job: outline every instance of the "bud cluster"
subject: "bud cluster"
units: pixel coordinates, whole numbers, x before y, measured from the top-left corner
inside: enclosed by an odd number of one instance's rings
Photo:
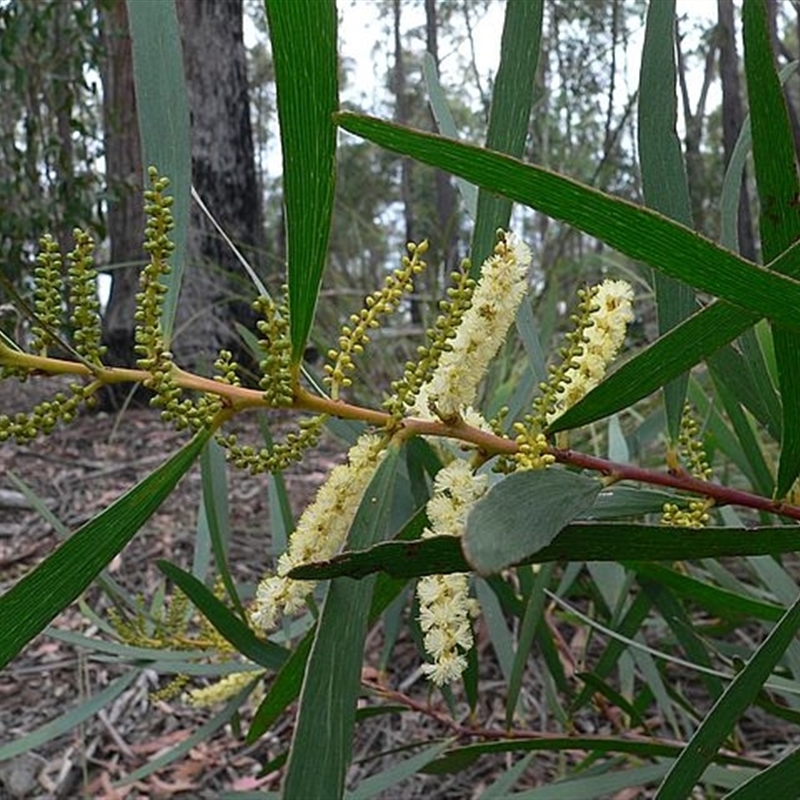
[[[102,329],[99,311],[100,305],[97,289],[97,272],[94,266],[94,242],[87,232],[76,229],[72,232],[75,240],[75,248],[66,256],[69,266],[68,273],[70,324],[74,346],[78,354],[93,364],[100,366],[106,349],[101,343]]]
[[[263,337],[258,343],[265,356],[259,365],[263,375],[258,384],[263,392],[263,396],[270,407],[288,407],[292,405],[294,397],[293,377],[291,362],[291,353],[292,349],[289,332],[289,308],[284,302],[279,305],[270,298],[261,296],[254,303],[252,307],[265,318],[257,322],[257,328]]]
[[[238,438],[235,433],[218,434],[217,441],[226,449],[228,460],[238,468],[248,470],[252,475],[282,470],[301,459],[305,451],[315,446],[319,440],[327,415],[318,415],[302,419],[298,420],[297,431],[290,431],[283,442],[277,442],[271,448],[263,447],[258,449],[250,445],[242,445],[238,443]]]
[[[325,365],[325,383],[330,387],[332,399],[337,399],[341,388],[349,387],[352,383],[351,376],[355,369],[353,355],[362,355],[365,345],[370,341],[368,331],[380,327],[380,318],[396,312],[404,295],[410,294],[414,290],[413,278],[427,266],[421,258],[428,250],[428,241],[419,244],[409,243],[407,246],[410,256],[404,256],[400,267],[387,277],[383,288],[375,291],[366,298],[364,307],[356,314],[351,315],[348,325],[343,325],[338,343],[339,347],[328,351],[328,358],[334,363]]]
[[[691,406],[687,401],[683,410],[678,441],[681,456],[691,475],[700,480],[708,481],[713,476],[702,438],[700,426],[693,416]],[[691,498],[684,509],[673,503],[664,503],[661,524],[677,527],[702,528],[710,521],[710,511],[714,505],[713,498]]]
[[[476,283],[469,275],[469,261],[463,261],[460,272],[454,272],[451,277],[454,285],[447,290],[448,300],[441,300],[438,305],[440,313],[433,326],[426,331],[428,346],[420,346],[417,352],[418,360],[406,362],[402,379],[392,382],[393,396],[383,403],[395,419],[401,420],[408,410],[415,406],[416,398],[424,384],[431,379],[443,354],[454,349],[451,340],[455,338],[457,330],[471,304]]]
[[[58,245],[51,235],[47,234],[40,239],[40,251],[36,259],[36,267],[34,273],[34,309],[38,320],[31,330],[33,335],[31,349],[35,354],[44,356],[48,355],[48,348],[55,344],[56,338],[61,332],[63,321],[63,259]]]

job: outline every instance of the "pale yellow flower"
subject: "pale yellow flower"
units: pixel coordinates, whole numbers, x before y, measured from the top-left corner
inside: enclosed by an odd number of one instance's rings
[[[314,590],[315,582],[296,580],[286,577],[290,570],[301,564],[330,558],[341,549],[363,495],[381,459],[381,439],[377,436],[365,433],[349,451],[347,463],[334,468],[319,490],[315,499],[302,514],[291,537],[287,551],[279,558],[276,574],[267,576],[259,583],[250,616],[252,626],[264,631],[274,628],[281,613],[291,614],[304,608],[306,597]]]
[[[530,249],[512,233],[504,233],[494,252],[482,265],[481,276],[473,294],[471,306],[465,313],[451,343],[452,349],[442,354],[437,367],[429,381],[422,386],[411,412],[412,416],[430,419],[433,415],[430,407],[434,406],[438,415],[445,419],[460,415],[475,402],[479,386],[492,359],[505,339],[528,285],[527,277],[531,259]]]
[[[463,654],[472,647],[473,639],[469,619],[476,611],[476,604],[469,596],[469,577],[463,572],[445,575],[432,575],[421,578],[417,584],[417,595],[420,607],[419,618],[425,649],[433,661],[422,666],[423,671],[435,684],[440,686],[458,679],[466,667],[466,660]],[[461,536],[470,508],[486,491],[487,479],[484,475],[476,476],[465,460],[456,460],[439,471],[434,482],[434,491],[426,507],[430,525],[422,534],[423,538],[439,535]]]
[[[547,415],[547,423],[551,422],[579,401],[605,378],[607,366],[616,356],[625,339],[627,324],[634,319],[632,307],[633,293],[631,286],[625,281],[608,279],[599,285],[593,299],[594,310],[590,314],[592,324],[585,330],[582,354],[576,358],[577,364],[568,370],[558,388],[558,398],[554,410]]]
[[[208,707],[229,700],[251,682],[259,675],[265,674],[266,670],[260,670],[236,672],[222,678],[209,686],[188,691],[185,695],[186,702],[195,707]]]

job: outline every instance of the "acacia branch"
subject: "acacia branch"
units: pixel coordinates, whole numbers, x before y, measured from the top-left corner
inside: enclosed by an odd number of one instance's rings
[[[452,439],[477,448],[487,459],[499,455],[512,456],[520,450],[517,441],[469,425],[460,418],[453,421],[422,419],[411,417],[399,420],[386,412],[315,394],[298,385],[294,392],[292,409],[365,422],[380,428],[401,431],[408,437],[420,435]],[[624,480],[672,488],[684,492],[713,499],[717,505],[734,505],[771,513],[800,521],[800,507],[767,497],[695,478],[684,472],[654,470],[616,462],[572,450],[552,447],[548,451],[558,462],[599,473],[612,482]],[[91,378],[97,385],[127,382],[145,384],[152,377],[146,370],[109,367],[97,367],[66,360],[34,355],[14,350],[0,342],[0,365],[24,369],[33,374],[60,374]],[[225,411],[223,421],[240,412],[255,409],[271,409],[260,390],[225,383],[191,373],[175,367],[173,373],[175,384],[181,388],[216,395],[222,400]]]

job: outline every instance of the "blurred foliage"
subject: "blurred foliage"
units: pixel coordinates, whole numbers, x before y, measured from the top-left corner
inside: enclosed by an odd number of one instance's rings
[[[102,201],[103,195],[101,109],[98,67],[102,55],[96,3],[91,0],[14,0],[0,4],[0,93],[3,99],[0,115],[0,269],[15,281],[22,283],[33,265],[35,244],[45,232],[53,232],[66,246],[75,227],[90,228],[100,239],[104,235]]]

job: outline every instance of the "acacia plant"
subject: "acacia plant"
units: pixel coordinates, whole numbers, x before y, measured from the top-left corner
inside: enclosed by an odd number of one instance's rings
[[[219,583],[214,587],[168,562],[160,565],[177,586],[172,608],[149,635],[147,625],[116,618],[116,631],[131,649],[131,673],[141,668],[142,648],[176,649],[188,597],[203,619],[200,633],[209,653],[222,654],[233,666],[221,681],[187,691],[194,704],[225,703],[219,719],[226,721],[257,686],[263,693],[247,737],[253,742],[298,699],[282,792],[285,797],[342,797],[362,693],[374,712],[428,714],[442,732],[436,741],[419,743],[420,752],[360,787],[358,797],[375,793],[421,769],[458,770],[472,757],[489,752],[561,751],[572,753],[568,796],[600,796],[613,788],[658,783],[657,798],[686,798],[698,781],[730,791],[729,797],[757,797],[789,778],[800,750],[755,757],[734,735],[737,719],[753,704],[795,725],[800,671],[792,642],[800,625],[799,593],[789,590],[780,555],[800,548],[800,507],[791,502],[800,464],[798,198],[800,194],[788,115],[772,58],[764,0],[746,0],[742,9],[747,83],[760,87],[750,98],[752,140],[741,135],[741,153],[751,145],[761,206],[760,233],[764,268],[691,230],[686,179],[675,133],[672,2],[652,2],[648,12],[638,111],[645,206],[636,206],[517,159],[530,112],[542,3],[509,0],[486,148],[337,110],[336,11],[333,3],[267,0],[279,101],[288,252],[285,296],[270,297],[255,277],[254,307],[262,319],[248,340],[261,361],[257,388],[244,385],[229,352],[218,352],[212,377],[184,371],[170,353],[182,263],[173,255],[186,237],[187,154],[143,123],[145,158],[173,179],[172,185],[152,167],[146,197],[148,261],[137,300],[137,368],[121,369],[104,365],[89,238],[76,231],[65,284],[58,245],[47,237],[40,243],[31,342],[0,341],[0,363],[6,380],[75,376],[69,395],[58,395],[23,414],[0,417],[0,439],[27,442],[69,420],[104,384],[133,381],[151,391],[165,421],[187,431],[188,443],[162,466],[75,533],[1,598],[0,664],[5,666],[60,610],[73,601],[136,533],[198,456],[218,460],[222,453],[237,467],[273,475],[273,496],[280,497],[276,475],[316,443],[322,427],[335,417],[356,423],[344,464],[335,467],[251,597],[242,599],[228,569],[221,540],[215,542]],[[319,381],[303,367],[302,355],[313,322],[332,210],[337,127],[462,178],[465,208],[475,217],[474,262],[454,275],[416,360],[400,366],[381,408],[362,407],[347,399],[363,355],[386,315],[403,314],[415,277],[425,268],[426,242],[410,243],[398,266],[343,326]],[[611,277],[580,289],[570,331],[544,371],[527,294],[532,252],[508,224],[512,201],[566,222],[651,268],[661,335],[614,366],[638,303],[628,282]],[[364,639],[372,623],[405,618],[420,642],[420,668],[432,687],[426,704],[391,685],[362,680]],[[635,424],[634,404],[662,388],[667,442],[661,470],[630,464],[620,423]],[[129,4],[143,82],[154,70],[171,75],[169,41],[177,41],[169,4]],[[486,369],[505,340],[517,330],[529,353],[508,410],[488,420],[479,412]],[[546,735],[519,724],[520,690],[535,641],[548,671],[545,681],[563,724],[562,735]],[[475,626],[486,626],[506,679],[506,728],[486,727],[476,716],[482,667],[474,648]],[[608,638],[589,673],[566,674],[550,617],[556,611]],[[259,448],[241,444],[225,427],[235,417],[260,410],[291,409],[299,418],[295,433]],[[569,721],[593,698],[601,709],[616,706],[613,734],[581,736]],[[755,651],[742,657],[725,639],[745,614],[772,624]],[[699,674],[710,703],[700,714],[678,686],[669,686],[670,665]],[[736,211],[742,160],[731,162],[723,214]],[[647,619],[658,618],[670,633],[654,648],[638,632]],[[510,792],[530,762],[529,754],[496,783],[494,796]],[[721,556],[741,556],[749,584],[725,571]],[[143,122],[159,114],[172,120],[157,95],[142,103]],[[567,597],[588,576],[589,613]],[[693,614],[717,614],[727,625],[700,627]],[[162,33],[157,44],[145,38],[147,14]],[[694,416],[702,418],[718,448],[715,458]],[[570,448],[570,441],[593,441],[593,452]],[[664,716],[663,724],[646,719],[654,703]],[[500,612],[518,621],[513,637]],[[595,423],[609,417],[606,439]],[[595,424],[593,440],[578,429]]]

